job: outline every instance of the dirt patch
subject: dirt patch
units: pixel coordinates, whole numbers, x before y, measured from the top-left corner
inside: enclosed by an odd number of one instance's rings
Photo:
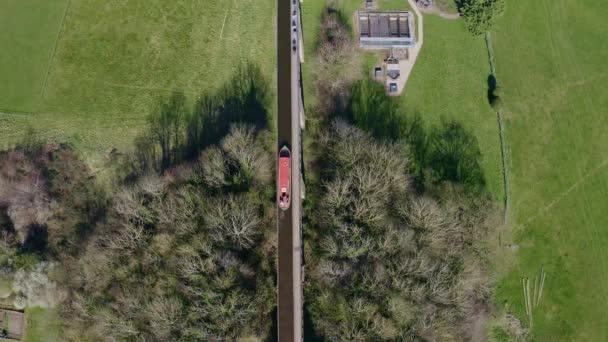
[[[471,341],[478,342],[484,342],[488,341],[487,334],[487,326],[489,313],[488,312],[488,308],[484,303],[479,303],[475,306],[474,315],[469,319],[470,335]]]
[[[427,5],[429,6],[424,6],[420,5],[420,2],[417,2],[417,6],[420,10],[421,12],[425,14],[436,15],[449,20],[456,20],[460,18],[460,14],[448,12],[438,6],[433,2]]]

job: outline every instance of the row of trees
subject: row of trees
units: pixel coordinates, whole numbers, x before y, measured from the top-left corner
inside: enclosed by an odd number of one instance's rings
[[[271,313],[275,304],[274,266],[275,236],[272,203],[272,160],[263,136],[268,133],[257,131],[253,126],[235,124],[219,144],[207,147],[195,161],[168,169],[164,176],[152,173],[140,177],[132,184],[118,184],[117,190],[99,199],[94,178],[67,145],[56,146],[46,145],[32,152],[18,148],[0,155],[0,183],[0,226],[3,275],[14,278],[14,288],[20,292],[16,304],[21,307],[25,305],[56,305],[61,300],[64,337],[75,342],[84,339],[111,341],[139,340],[158,341],[181,340],[220,340],[242,338],[265,338],[270,332]]]
[[[353,43],[352,35],[346,23],[347,22],[342,13],[331,3],[322,14],[319,37],[318,42],[316,64],[314,69],[316,96],[318,102],[316,106],[318,111],[324,114],[330,114],[336,111],[343,110],[349,97],[350,86],[361,77],[359,71],[361,60],[358,49]]]
[[[84,332],[95,338],[120,341],[133,339],[158,341],[181,340],[199,340],[216,341],[241,338],[264,338],[270,331],[270,314],[275,305],[274,260],[274,219],[267,194],[270,186],[270,156],[251,126],[234,126],[218,146],[210,146],[202,152],[196,164],[169,171],[165,177],[150,175],[142,178],[133,185],[121,189],[111,201],[107,217],[84,247],[81,257],[66,264],[66,277],[60,281],[71,290],[63,312],[67,322],[65,334],[75,340]],[[242,144],[240,149],[235,149],[235,143]]]
[[[109,165],[116,179],[104,189],[68,144],[55,145],[32,141],[0,154],[0,270],[4,277],[12,278],[16,305],[58,305],[62,320],[62,337],[72,341],[189,341],[262,340],[269,337],[276,300],[275,283],[275,257],[276,243],[273,176],[272,137],[267,129],[268,85],[257,68],[249,65],[239,69],[230,84],[213,96],[202,96],[193,105],[179,92],[161,101],[158,109],[149,117],[149,129],[137,139],[134,155],[127,155],[112,151]]]
[[[306,292],[314,324],[319,333],[331,341],[367,341],[417,339],[467,340],[471,338],[473,320],[484,314],[490,305],[492,281],[488,269],[488,239],[497,227],[497,211],[489,200],[466,197],[457,190],[439,197],[418,193],[411,188],[406,155],[403,145],[376,141],[368,134],[338,119],[323,136],[325,162],[320,170],[323,181],[314,205],[308,213],[312,221],[307,231],[311,239],[307,257],[308,274]]]

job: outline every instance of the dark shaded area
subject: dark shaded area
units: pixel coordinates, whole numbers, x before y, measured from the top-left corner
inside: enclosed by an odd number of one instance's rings
[[[488,88],[487,93],[488,103],[496,110],[501,110],[503,102],[502,99],[502,88],[498,84],[496,79],[494,75],[490,74],[487,80]]]
[[[410,171],[414,177],[414,185],[418,188],[422,188],[424,177],[424,173],[427,163],[428,134],[425,128],[422,118],[419,114],[415,114],[404,123],[401,132],[401,138],[407,144]]]
[[[8,208],[5,206],[1,206],[0,204],[0,231],[4,237],[7,234],[14,235],[15,231],[13,223],[7,212]]]
[[[429,142],[427,156],[428,160],[427,165],[432,170],[434,181],[439,182],[448,181],[461,184],[469,191],[479,191],[485,186],[485,180],[480,163],[482,156],[477,139],[459,123],[454,121],[447,121],[432,129],[429,135]]]
[[[339,114],[360,128],[369,132],[377,138],[396,140],[401,137],[404,124],[402,117],[399,112],[399,105],[396,98],[388,96],[383,84],[367,79],[355,83],[351,89],[349,102],[344,112]]]
[[[183,93],[174,92],[168,99],[161,99],[158,111],[154,112],[148,117],[149,129],[149,134],[152,140],[156,142],[160,148],[160,167],[163,171],[171,165],[180,161],[182,152],[181,150],[182,142],[181,126],[185,112],[185,104],[186,100]]]
[[[274,309],[273,309],[271,317],[272,317],[271,329],[270,334],[267,340],[269,342],[277,342],[278,340],[278,308],[276,305]],[[276,285],[276,280],[275,283]]]
[[[462,13],[462,10],[464,6],[469,0],[454,0],[454,2],[456,5],[457,9],[459,13]]]
[[[488,102],[491,104],[494,101],[495,97],[494,91],[495,91],[497,85],[497,81],[494,75],[490,74],[487,79],[487,84],[488,88],[487,93]]]
[[[88,168],[77,156],[69,145],[61,143],[58,147],[47,152],[48,162],[40,165],[46,182],[49,196],[55,200],[61,207],[61,213],[55,215],[48,225],[50,232],[49,242],[53,253],[67,252],[76,255],[79,251],[79,247],[93,231],[96,224],[105,217],[108,201],[105,191],[94,183],[94,177]]]
[[[305,302],[304,306],[303,319],[303,325],[304,341],[320,342],[324,342],[326,340],[320,335],[318,335],[315,329],[314,324],[312,320],[311,314],[307,304]]]
[[[136,169],[146,170],[151,169],[161,172],[184,161],[198,157],[199,153],[207,147],[217,143],[227,134],[232,124],[237,123],[244,123],[251,124],[258,130],[267,128],[269,119],[268,108],[272,99],[269,82],[264,77],[258,66],[251,64],[247,64],[238,68],[233,77],[221,88],[213,94],[204,93],[196,100],[192,110],[187,107],[187,100],[182,92],[174,92],[170,97],[161,99],[157,110],[149,115],[149,129],[147,133],[140,136],[135,140],[135,160],[138,165]]]
[[[43,254],[46,252],[48,244],[48,231],[46,225],[32,224],[28,227],[27,235],[23,244],[21,248],[21,252],[26,253],[32,253]]]
[[[187,156],[195,156],[204,148],[216,143],[227,134],[232,124],[237,122],[251,124],[259,130],[268,128],[269,114],[267,109],[270,104],[271,98],[269,83],[263,76],[259,67],[252,64],[248,64],[238,69],[233,77],[214,96],[202,95],[197,102],[193,112],[186,118],[186,134],[187,140],[185,152]]]

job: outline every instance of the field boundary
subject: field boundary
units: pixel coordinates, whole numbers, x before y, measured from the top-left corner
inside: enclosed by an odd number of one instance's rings
[[[71,4],[71,0],[67,0],[66,6],[62,17],[60,23],[59,28],[56,35],[48,62],[47,68],[45,74],[41,90],[41,95],[40,93],[41,98],[44,98],[48,81],[49,76],[51,71],[55,56],[59,39],[63,30],[65,19],[69,10]]]
[[[510,213],[510,191],[509,193],[510,186],[508,170],[507,145],[503,119],[500,108],[496,112],[499,130],[499,134],[501,150],[503,180],[504,202],[505,209],[504,210],[504,222],[506,222]],[[491,74],[497,82],[496,72],[492,47],[491,44],[491,37],[489,32],[486,32],[485,39],[490,67]]]

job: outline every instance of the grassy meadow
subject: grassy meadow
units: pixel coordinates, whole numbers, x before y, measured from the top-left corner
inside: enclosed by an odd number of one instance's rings
[[[608,288],[604,285],[608,280],[608,163],[608,119],[607,115],[608,97],[603,83],[608,77],[605,61],[608,57],[608,47],[605,43],[608,32],[605,19],[608,14],[608,2],[592,0],[576,1],[558,0],[520,1],[509,1],[505,14],[498,21],[492,33],[498,81],[504,89],[506,130],[509,149],[513,224],[516,243],[519,245],[517,263],[498,287],[498,300],[507,303],[526,323],[521,277],[532,277],[544,265],[547,275],[541,305],[533,310],[532,339],[542,341],[608,341],[608,326],[605,318],[608,311]]]
[[[0,9],[0,45],[10,53],[0,55],[0,74],[5,77],[0,87],[0,146],[8,145],[20,139],[30,127],[44,138],[73,143],[94,165],[113,148],[127,151],[138,132],[144,128],[146,115],[158,106],[159,100],[174,91],[184,92],[191,100],[206,92],[216,90],[228,80],[238,65],[247,62],[257,63],[268,78],[274,78],[275,62],[275,2],[270,0],[250,1],[224,0],[209,2],[189,0],[168,1],[154,0],[107,1],[97,0],[29,1],[5,0]]]

